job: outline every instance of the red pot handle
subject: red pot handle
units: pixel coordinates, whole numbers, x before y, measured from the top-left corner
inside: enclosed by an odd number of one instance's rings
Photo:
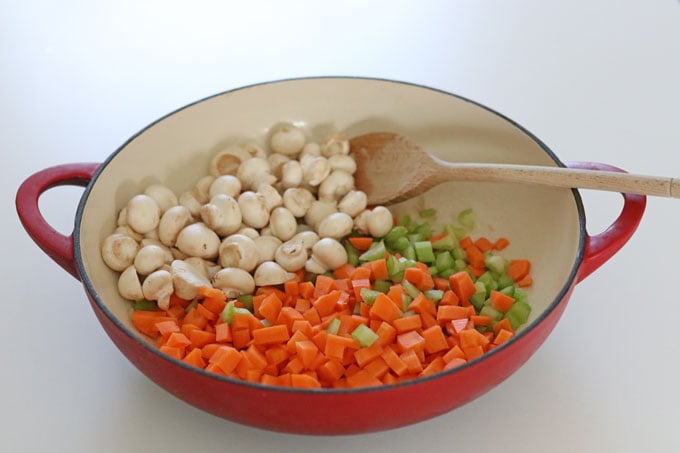
[[[87,186],[100,164],[96,163],[77,163],[73,164],[65,164],[47,168],[28,177],[20,186],[16,195],[16,207],[19,218],[23,226],[29,235],[40,248],[59,265],[77,279],[80,280],[75,260],[73,242],[73,234],[63,235],[50,226],[42,215],[39,208],[39,197],[46,191],[54,187],[65,185]]]
[[[616,220],[603,232],[593,236],[587,234],[584,257],[579,269],[576,281],[581,281],[597,269],[619,251],[631,237],[637,228],[645,211],[646,203],[646,196],[634,194],[622,193],[624,204],[621,212]],[[607,164],[588,162],[565,162],[567,167],[572,168],[625,172],[621,169]]]

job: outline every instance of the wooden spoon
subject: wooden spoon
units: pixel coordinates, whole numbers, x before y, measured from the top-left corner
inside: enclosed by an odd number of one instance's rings
[[[675,178],[638,175],[627,173],[543,166],[487,163],[468,163],[446,162],[431,155],[402,135],[385,132],[376,132],[355,137],[350,140],[350,151],[357,163],[357,170],[354,176],[356,187],[367,194],[369,204],[389,204],[412,198],[441,183],[448,181],[474,181],[537,184],[559,187],[591,189],[667,197],[680,198],[680,180]]]

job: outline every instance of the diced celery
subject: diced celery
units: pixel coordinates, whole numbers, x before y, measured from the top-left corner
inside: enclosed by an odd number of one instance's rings
[[[467,233],[464,229],[451,225],[447,225],[445,228],[446,230],[449,234],[454,236],[458,241],[464,238],[467,234]]]
[[[407,259],[415,261],[416,259],[416,253],[414,248],[413,245],[409,245],[409,246],[402,250],[402,257],[406,258]]]
[[[386,293],[388,292],[391,286],[391,282],[390,282],[386,280],[376,279],[373,284],[373,288],[374,290],[379,292]]]
[[[432,243],[428,241],[420,241],[413,244],[416,254],[417,260],[421,262],[430,264],[435,262],[435,256],[432,247]]]
[[[490,270],[498,274],[503,274],[506,269],[506,265],[507,261],[502,257],[498,255],[490,255],[485,258],[485,266]]]
[[[454,263],[454,270],[457,271],[461,271],[466,269],[467,267],[467,263],[462,259],[456,259]]]
[[[413,300],[413,298],[406,294],[402,294],[402,312],[404,312],[408,311],[410,305]]]
[[[155,311],[159,308],[158,307],[157,303],[154,301],[146,300],[144,299],[134,300],[133,310],[138,311]]]
[[[410,241],[409,240],[405,235],[394,240],[389,241],[385,241],[386,246],[394,250],[400,251],[403,250],[410,245]]]
[[[500,292],[504,294],[514,298],[515,294],[515,289],[514,285],[512,285],[500,289]]]
[[[474,295],[470,297],[470,302],[475,308],[478,312],[483,306],[486,300],[487,296],[487,290],[486,286],[483,282],[477,281],[475,284],[476,291]]]
[[[447,234],[436,241],[432,242],[432,248],[436,250],[451,250],[458,245],[458,242],[452,234]]]
[[[432,208],[427,208],[429,209],[424,209],[420,211],[419,210],[419,215],[421,218],[425,218],[432,217],[436,215],[436,209]]]
[[[528,300],[526,293],[523,289],[516,287],[515,286],[513,298],[514,297],[516,302],[528,303],[527,302],[527,298]]]
[[[229,301],[221,313],[220,316],[223,321],[229,324],[230,324],[236,311],[236,308],[235,301],[231,300],[233,301]]]
[[[510,308],[505,314],[505,318],[507,318],[511,325],[513,329],[517,329],[520,326],[526,323],[529,315],[531,311],[531,307],[525,302],[519,301],[516,300]]]
[[[458,220],[461,225],[468,229],[473,229],[475,225],[475,212],[471,209],[467,209],[462,211],[458,215]]]
[[[398,224],[407,228],[408,231],[412,231],[410,230],[415,227],[415,226],[411,217],[407,214],[405,214],[399,219]]]
[[[341,322],[338,318],[333,318],[330,322],[327,327],[326,332],[330,334],[337,334],[340,326]],[[355,304],[358,305],[360,304]]]
[[[398,259],[400,264],[401,270],[403,270],[407,268],[408,267],[412,267],[416,265],[416,260],[414,259],[407,258],[403,256],[402,257]]]
[[[429,223],[422,223],[415,228],[414,233],[420,234],[422,236],[423,240],[427,240],[432,236],[432,232],[431,227]]]
[[[428,271],[431,276],[434,277],[438,276],[438,271],[435,265],[428,267]]]
[[[515,283],[513,279],[506,274],[502,274],[497,278],[498,287],[502,289],[508,287],[513,287]]]
[[[348,264],[356,267],[359,263],[359,252],[347,239],[342,242],[348,257]]]
[[[364,324],[360,324],[352,331],[351,335],[354,339],[358,341],[361,347],[367,347],[372,345],[378,339],[378,335],[369,327]]]
[[[444,292],[443,290],[431,289],[423,292],[424,296],[428,299],[433,301],[436,303],[440,301],[442,299]]]
[[[438,272],[453,268],[455,261],[452,256],[450,252],[446,251],[441,251],[436,254],[435,264]]]
[[[360,295],[362,300],[368,305],[373,305],[373,304],[375,300],[381,292],[367,288],[366,289],[365,287],[360,289]]]
[[[422,234],[417,232],[412,232],[414,233],[410,233],[407,237],[411,244],[412,244],[419,241],[423,241],[425,238]]]
[[[374,261],[380,259],[385,258],[387,254],[385,246],[382,240],[376,243],[374,241],[374,245],[363,253],[358,257],[359,262],[363,262]]]
[[[504,313],[496,309],[492,306],[489,304],[485,304],[481,309],[479,313],[479,314],[484,316],[488,316],[494,321],[498,321],[502,319],[504,315]]]
[[[249,295],[246,294],[242,295],[238,295],[237,300],[243,304],[245,308],[252,312],[253,310],[253,295]]]
[[[388,274],[390,277],[394,274],[402,270],[399,261],[394,255],[390,255],[387,259],[386,262],[387,270]]]
[[[486,297],[489,297],[490,293],[498,288],[497,283],[490,272],[486,272],[480,276],[476,281],[484,284],[486,291]]]
[[[412,284],[406,280],[403,280],[402,285],[404,290],[410,297],[415,298],[420,294],[420,290]]]
[[[452,255],[455,260],[464,260],[468,257],[467,256],[466,252],[460,247],[456,247],[451,251]]]
[[[402,270],[390,275],[391,280],[395,283],[400,283],[403,279],[404,275],[404,271]]]
[[[408,233],[408,229],[402,225],[397,225],[392,227],[390,231],[385,235],[384,239],[386,242],[393,241],[403,237],[406,237]]]
[[[455,267],[454,268],[450,268],[445,270],[439,271],[438,274],[439,277],[448,279],[449,277],[455,273],[459,272],[459,270],[456,270]]]

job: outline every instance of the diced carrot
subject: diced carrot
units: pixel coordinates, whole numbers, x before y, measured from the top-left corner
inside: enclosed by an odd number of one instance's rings
[[[437,357],[428,364],[423,370],[421,374],[423,376],[430,375],[442,371],[445,367],[446,363],[441,357]]]
[[[484,237],[481,237],[474,241],[474,245],[483,253],[490,251],[494,246],[494,242],[493,244],[488,238]]]
[[[205,306],[203,303],[200,303],[196,305],[196,311],[201,315],[207,319],[209,321],[214,321],[216,320],[218,315],[207,308]]]
[[[180,332],[180,328],[175,320],[167,320],[161,321],[156,323],[155,326],[158,332],[162,335],[164,335],[176,332]]]
[[[496,309],[504,313],[505,313],[511,308],[515,301],[513,297],[501,292],[493,290],[490,294],[490,301],[492,306]]]
[[[215,326],[215,342],[228,342],[232,341],[231,328],[228,323],[222,323]]]
[[[468,307],[464,307],[457,305],[439,305],[437,309],[437,313],[436,317],[438,322],[442,324],[452,320],[465,319],[469,318],[470,314]]]
[[[416,352],[424,350],[425,344],[425,340],[418,332],[414,331],[410,331],[405,333],[397,335],[396,343],[399,351],[404,352],[411,349]]]
[[[379,293],[369,311],[371,317],[380,319],[389,322],[391,322],[402,316],[402,312],[400,309],[389,297],[382,293]]]
[[[284,325],[277,324],[275,325],[255,330],[252,333],[253,340],[255,345],[266,345],[278,343],[284,343],[288,341],[290,337],[287,327]]]
[[[438,304],[439,306],[446,305],[459,305],[460,300],[459,298],[453,290],[448,290],[444,292],[444,293]]]
[[[306,374],[296,373],[291,373],[291,386],[295,388],[320,388],[321,386],[320,382],[316,379]]]
[[[408,367],[406,363],[391,347],[385,347],[381,355],[382,358],[391,370],[398,376],[402,376],[408,372]]]
[[[190,351],[182,360],[190,365],[200,368],[204,368],[206,365],[205,361],[202,356],[201,349],[199,348],[195,348]]]
[[[492,320],[490,316],[480,315],[473,315],[469,318],[474,324],[476,326],[486,326],[490,325]]]
[[[333,270],[333,274],[336,279],[350,279],[356,267],[348,263],[346,263]]]
[[[166,354],[179,360],[181,360],[184,356],[184,347],[180,347],[164,345],[158,349],[162,352]]]
[[[423,331],[422,336],[425,341],[424,347],[426,353],[431,354],[439,352],[448,349],[448,344],[445,336],[442,329],[439,325],[435,325]]]
[[[405,363],[407,367],[407,371],[410,373],[418,373],[422,372],[423,368],[422,363],[416,353],[413,349],[409,349],[399,355],[400,359]]]
[[[327,333],[324,350],[324,354],[331,359],[343,360],[346,349],[359,349],[359,343],[351,337],[345,337]]]
[[[383,346],[394,343],[396,336],[396,329],[389,323],[384,321],[380,321],[380,325],[375,331],[378,336],[378,340],[376,342]]]
[[[500,329],[498,333],[496,335],[493,341],[494,344],[499,345],[509,340],[514,334],[511,332],[505,329]]]
[[[366,364],[363,369],[371,375],[378,379],[382,379],[389,371],[390,369],[386,361],[379,356],[373,360]]]
[[[216,333],[206,331],[198,329],[192,329],[189,334],[189,338],[191,345],[196,348],[201,348],[208,344],[216,342]]]
[[[467,260],[470,265],[476,268],[484,268],[485,264],[485,257],[482,251],[476,246],[472,245],[466,249]]]
[[[531,276],[532,275],[527,274],[527,275],[517,282],[517,285],[522,288],[530,286],[533,284],[533,280]]]
[[[432,300],[426,298],[424,293],[420,292],[413,301],[409,304],[408,309],[413,311],[419,314],[425,313],[429,313],[435,316],[437,308],[435,304]]]
[[[351,387],[361,387],[378,386],[383,385],[381,381],[366,371],[366,370],[361,369],[347,378],[347,384]]]
[[[470,236],[466,236],[460,240],[459,243],[460,247],[464,249],[465,250],[470,247],[474,245],[474,244],[471,237]]]
[[[242,356],[240,352],[234,348],[229,346],[220,346],[209,359],[209,363],[214,364],[226,373],[230,373],[235,370],[237,366],[242,359]]]
[[[326,382],[330,383],[334,382],[338,380],[344,375],[345,369],[341,362],[335,359],[330,359],[325,362],[316,370],[320,380]]]
[[[510,322],[507,318],[504,318],[497,322],[493,325],[493,329],[496,334],[502,329],[508,330],[509,332],[514,333],[514,330]]]
[[[497,239],[493,247],[494,249],[499,251],[505,249],[510,243],[510,242],[507,238],[501,237],[502,238]]]
[[[395,328],[398,334],[422,328],[422,324],[421,317],[417,314],[408,316],[403,316],[394,320],[392,324]]]
[[[275,293],[271,293],[263,299],[259,305],[258,310],[259,314],[271,324],[275,323],[280,313],[283,303]]]
[[[326,293],[325,293],[314,300],[313,305],[321,317],[327,316],[335,311],[339,300],[340,300],[341,292],[337,290],[332,290]]]
[[[369,249],[373,242],[373,237],[360,237],[351,237],[347,239],[353,247],[360,251],[365,251]]]
[[[443,355],[443,358],[447,363],[455,359],[465,359],[465,354],[461,348],[457,345],[456,345],[452,347]]]
[[[472,279],[468,273],[464,271],[460,271],[451,275],[449,278],[449,281],[452,289],[459,299],[465,301],[469,300],[470,297],[475,294],[476,290],[474,283]]]
[[[314,299],[327,294],[336,289],[335,280],[325,275],[321,274],[316,277],[316,283],[314,289]]]
[[[526,259],[514,259],[509,262],[508,266],[507,275],[511,278],[516,282],[521,280],[529,273],[530,269],[530,261]]]
[[[465,358],[456,357],[447,362],[444,368],[446,370],[452,369],[458,367],[468,362]]]
[[[132,312],[131,319],[135,327],[141,332],[150,337],[154,338],[158,336],[159,332],[156,326],[156,323],[164,321],[172,321],[172,318],[168,317],[164,311],[154,311],[136,310]]]
[[[450,289],[449,281],[445,278],[439,277],[433,277],[433,281],[434,285],[435,288],[442,291],[446,291]]]

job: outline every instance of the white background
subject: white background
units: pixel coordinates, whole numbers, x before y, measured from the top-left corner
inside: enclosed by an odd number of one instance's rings
[[[680,177],[680,4],[677,0],[471,1],[402,1],[274,2],[74,1],[0,0],[0,143],[2,243],[8,248],[0,263],[4,288],[0,321],[0,452],[292,451],[303,452],[390,451],[492,451],[513,452],[680,451],[680,299],[678,295],[680,200],[649,199],[645,218],[627,247],[577,287],[559,325],[529,362],[500,386],[458,410],[411,427],[373,434],[329,438],[278,434],[237,425],[198,411],[156,387],[127,362],[105,335],[88,305],[82,287],[38,249],[21,228],[13,206],[16,189],[24,178],[46,167],[62,163],[102,161],[131,135],[165,113],[205,96],[247,84],[296,76],[331,75],[377,76],[428,85],[469,97],[509,116],[541,138],[563,160],[601,161],[640,173]],[[81,189],[67,186],[49,191],[40,201],[44,214],[59,231],[70,233]],[[620,195],[583,191],[590,233],[597,234],[613,220],[621,206]]]

